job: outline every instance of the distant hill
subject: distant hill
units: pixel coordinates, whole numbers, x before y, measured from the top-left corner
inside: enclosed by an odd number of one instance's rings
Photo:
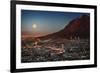
[[[41,39],[49,39],[50,38],[54,39],[59,38],[65,38],[69,39],[70,37],[74,38],[75,37],[85,38],[89,38],[90,36],[90,17],[87,15],[82,15],[82,16],[75,19],[70,22],[69,23],[65,28],[59,31],[45,36],[39,37]]]

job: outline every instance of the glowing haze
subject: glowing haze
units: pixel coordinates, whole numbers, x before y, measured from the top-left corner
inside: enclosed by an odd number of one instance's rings
[[[21,24],[22,36],[30,36],[37,37],[46,35],[52,33],[56,32],[62,29],[66,26],[67,26],[68,23],[72,20],[85,14],[87,13],[81,13],[67,12],[59,12],[45,11],[41,11],[27,10],[21,10]]]

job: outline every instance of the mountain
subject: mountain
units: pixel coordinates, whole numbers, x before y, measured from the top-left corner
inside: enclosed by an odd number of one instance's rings
[[[90,36],[90,17],[87,15],[82,15],[82,16],[75,19],[70,22],[69,23],[65,28],[59,31],[45,36],[39,37],[39,38],[44,39],[53,38],[51,39],[61,38],[65,38],[69,39],[70,37],[74,38],[75,37],[85,38],[89,38]]]

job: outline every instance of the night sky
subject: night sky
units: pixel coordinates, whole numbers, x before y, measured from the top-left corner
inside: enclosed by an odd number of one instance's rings
[[[66,26],[67,26],[70,21],[85,14],[89,14],[87,13],[81,13],[67,12],[60,12],[46,11],[42,11],[28,10],[21,10],[21,25],[22,35],[30,35],[34,37],[44,36],[45,35],[56,32],[62,29]],[[34,23],[36,26],[35,30],[32,26],[33,26]]]

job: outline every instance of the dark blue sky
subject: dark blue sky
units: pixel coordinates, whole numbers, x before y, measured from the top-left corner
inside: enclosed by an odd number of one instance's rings
[[[25,34],[30,34],[34,36],[41,36],[46,35],[51,33],[56,32],[62,29],[66,26],[67,26],[70,21],[85,14],[89,14],[87,13],[81,13],[67,12],[59,12],[45,11],[41,11],[27,10],[21,10],[21,26],[22,32],[27,33]],[[33,29],[32,26],[34,24],[36,24],[37,28],[36,26],[36,29]]]

